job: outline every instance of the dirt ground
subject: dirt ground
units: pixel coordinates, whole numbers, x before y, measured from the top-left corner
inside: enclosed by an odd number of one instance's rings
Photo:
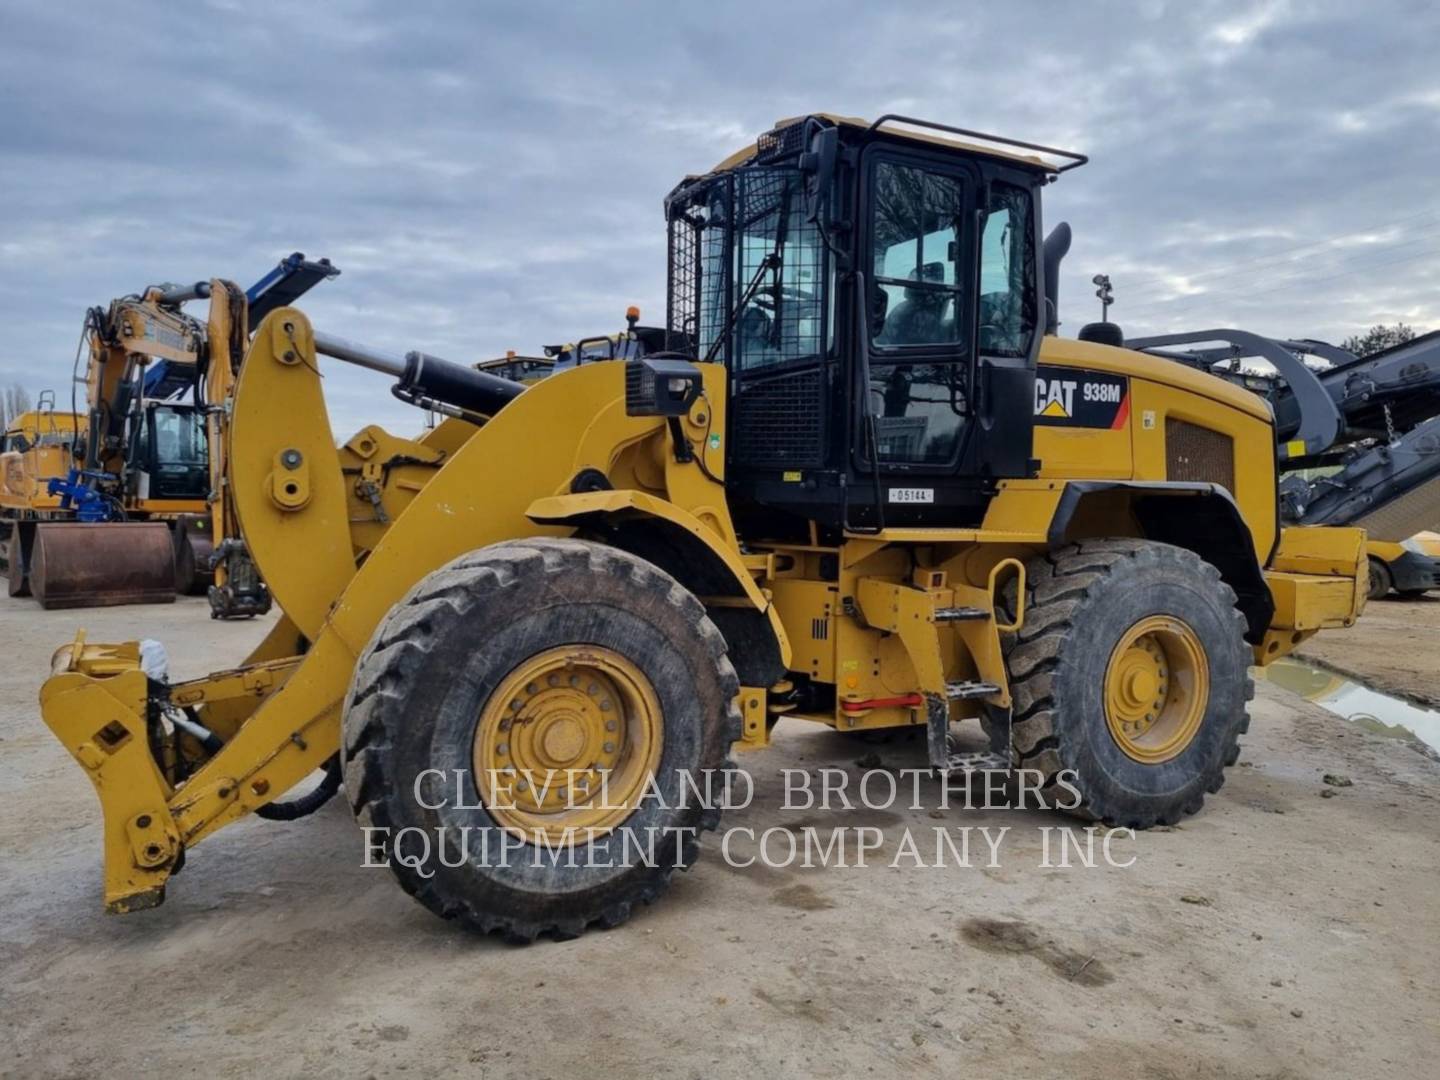
[[[202,604],[46,614],[27,601],[0,602],[0,806],[0,1074],[15,1077],[165,1075],[182,1068],[205,1075],[408,1076],[819,1076],[1368,1077],[1422,1075],[1440,1054],[1439,765],[1397,741],[1372,737],[1262,681],[1239,767],[1195,819],[1113,844],[1116,866],[1042,866],[1042,829],[1068,823],[1047,812],[884,810],[782,812],[780,769],[854,764],[872,749],[795,723],[780,725],[774,750],[744,760],[758,782],[754,804],[726,819],[729,827],[873,826],[886,843],[865,868],[730,868],[711,839],[699,866],[621,929],[521,949],[474,937],[436,919],[401,893],[385,869],[363,869],[361,838],[341,799],[300,823],[241,822],[196,848],[163,908],[121,917],[103,915],[97,803],[86,778],[39,721],[35,698],[50,652],[83,623],[94,641],[149,635],[167,643],[176,675],[188,676],[238,660],[265,627],[211,623]],[[974,868],[889,866],[907,826],[918,836],[954,825],[1009,826],[997,868],[986,868],[977,836]],[[1393,665],[1435,664],[1436,622],[1417,632],[1413,605],[1380,605],[1343,646],[1353,656],[1386,654]],[[920,746],[878,747],[886,767],[919,767]],[[1392,624],[1405,627],[1405,646],[1390,644]],[[1327,772],[1354,782],[1337,788],[1321,781]]]
[[[1391,599],[1368,603],[1356,633],[1318,634],[1297,650],[1297,655],[1356,678],[1381,691],[1408,698],[1428,706],[1440,708],[1440,653],[1435,646],[1440,639],[1440,594],[1429,594],[1413,600]]]

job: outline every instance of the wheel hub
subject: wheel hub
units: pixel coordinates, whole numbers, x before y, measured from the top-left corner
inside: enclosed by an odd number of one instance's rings
[[[1169,616],[1152,616],[1134,624],[1123,634],[1112,653],[1105,681],[1105,705],[1107,726],[1114,741],[1129,758],[1148,764],[1157,764],[1179,755],[1190,743],[1198,731],[1208,703],[1209,681],[1208,662],[1197,633],[1183,621]]]
[[[567,843],[611,830],[631,814],[660,760],[662,719],[657,697],[647,677],[627,659],[611,650],[587,646],[567,646],[545,651],[518,665],[501,683],[481,711],[476,728],[473,756],[478,790],[487,809],[499,824],[529,840],[542,833],[549,843]]]
[[[586,745],[585,732],[581,722],[574,717],[562,716],[549,723],[540,739],[544,755],[549,760],[560,766],[572,765],[577,759]]]

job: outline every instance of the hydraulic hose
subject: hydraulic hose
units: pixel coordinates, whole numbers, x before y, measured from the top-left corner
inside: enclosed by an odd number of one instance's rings
[[[337,752],[322,765],[324,774],[319,784],[312,790],[291,800],[271,803],[259,807],[254,811],[259,818],[275,821],[292,821],[312,814],[330,800],[340,789],[342,781],[341,763]],[[224,747],[223,741],[203,725],[194,708],[186,707],[180,710],[171,710],[170,719],[173,724],[197,740],[212,754],[220,752]]]
[[[274,802],[258,807],[255,811],[256,815],[264,819],[274,821],[292,821],[312,814],[332,798],[340,790],[342,775],[339,755],[335,754],[323,764],[324,775],[320,783],[308,793],[284,802]]]

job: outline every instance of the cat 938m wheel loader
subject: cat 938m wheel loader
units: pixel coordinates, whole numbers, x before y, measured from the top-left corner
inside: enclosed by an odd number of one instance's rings
[[[1083,156],[894,116],[873,123],[815,114],[782,123],[705,175],[687,178],[666,198],[669,256],[667,348],[640,358],[582,364],[526,386],[417,352],[398,358],[322,334],[293,306],[273,311],[257,329],[237,376],[224,462],[237,525],[284,616],[254,653],[234,669],[179,683],[160,678],[138,644],[64,646],[40,695],[45,721],[93,779],[104,812],[105,900],[113,912],[154,906],[190,851],[226,824],[272,806],[323,766],[373,837],[428,836],[430,857],[390,860],[402,886],[437,914],[518,940],[618,924],[697,857],[700,833],[719,824],[713,779],[732,767],[731,748],[763,747],[778,715],[856,732],[915,726],[947,783],[976,770],[1027,770],[1036,786],[1070,784],[1075,813],[1139,829],[1196,812],[1236,759],[1252,685],[1246,674],[1322,628],[1351,625],[1365,601],[1366,574],[1360,529],[1278,528],[1272,418],[1260,399],[1221,380],[1151,356],[1056,336],[1056,282],[1069,228],[1041,237],[1041,191]],[[336,451],[321,392],[321,357],[364,365],[397,379],[395,394],[450,417],[416,441],[367,427]],[[964,750],[964,728],[979,719],[989,748]]]

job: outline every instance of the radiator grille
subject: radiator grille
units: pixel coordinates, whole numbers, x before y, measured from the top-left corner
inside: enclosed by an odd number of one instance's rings
[[[1167,465],[1167,479],[1173,481],[1203,482],[1217,484],[1234,493],[1235,476],[1233,440],[1225,434],[1181,420],[1167,418],[1165,426]]]
[[[812,370],[762,379],[749,379],[737,385],[731,407],[730,425],[733,462],[742,465],[794,468],[817,467],[823,462],[824,430],[822,371]]]

